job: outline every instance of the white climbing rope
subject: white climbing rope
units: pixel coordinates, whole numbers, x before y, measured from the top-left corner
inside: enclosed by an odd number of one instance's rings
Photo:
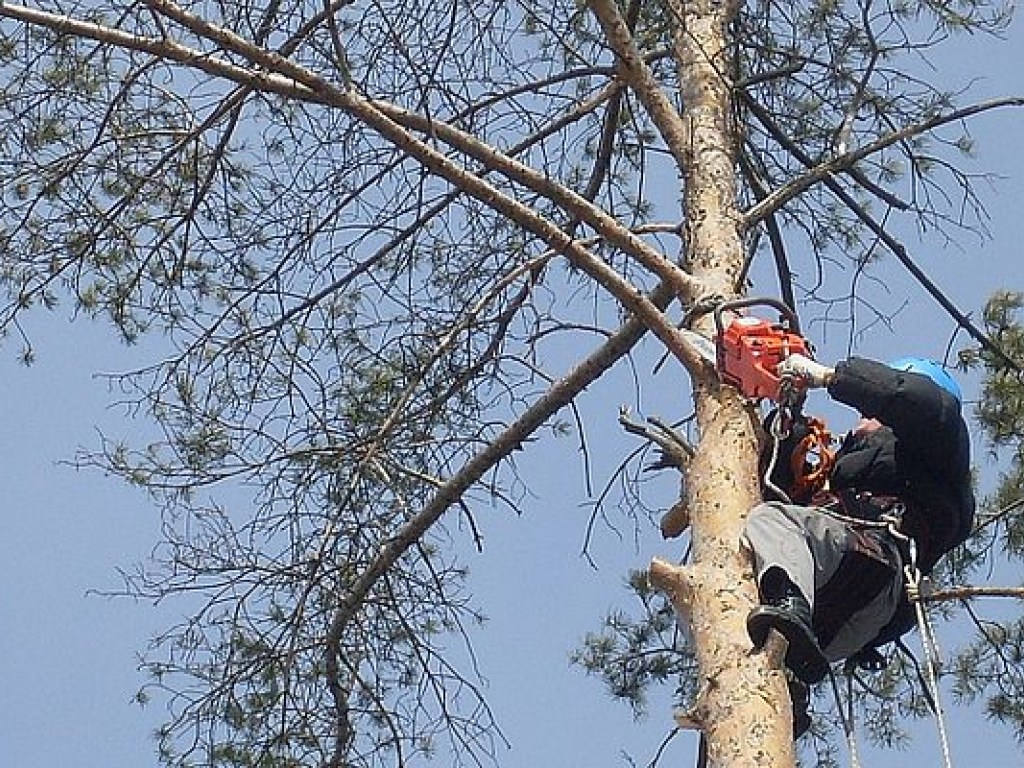
[[[907,538],[911,562],[904,567],[908,598],[914,606],[925,659],[926,683],[932,700],[943,757],[944,768],[952,768],[952,760],[944,712],[940,698],[939,677],[941,658],[936,636],[928,616],[921,590],[922,575],[916,565],[916,548],[913,540]]]
[[[924,654],[926,675],[922,682],[930,699],[937,726],[943,759],[943,768],[953,768],[951,752],[944,712],[940,698],[939,681],[941,655],[936,635],[928,615],[922,592],[923,577],[917,566],[917,554],[914,540],[899,530],[899,515],[882,517],[875,525],[884,525],[891,535],[905,544],[909,557],[903,569],[908,599],[914,606]],[[861,768],[855,729],[852,688],[852,676],[848,681],[848,695],[849,709],[844,711],[838,686],[834,674],[830,673],[833,690],[845,733],[850,756],[851,768]]]
[[[830,678],[837,709],[840,715],[850,757],[851,768],[861,768],[859,752],[855,728],[855,719],[853,705],[852,674],[847,677],[847,706],[844,710],[843,702],[835,674],[830,669]]]

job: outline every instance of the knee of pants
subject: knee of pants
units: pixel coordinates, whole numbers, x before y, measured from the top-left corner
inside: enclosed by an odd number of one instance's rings
[[[767,534],[774,535],[781,531],[789,531],[803,536],[803,530],[800,524],[790,516],[782,505],[772,502],[766,502],[753,507],[748,514],[744,526],[744,537],[750,542]]]

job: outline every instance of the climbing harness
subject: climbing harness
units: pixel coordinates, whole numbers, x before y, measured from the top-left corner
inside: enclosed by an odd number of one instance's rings
[[[798,498],[810,498],[823,490],[835,464],[835,452],[830,448],[832,437],[824,422],[816,417],[806,417],[804,424],[807,432],[793,449],[790,460],[790,466],[794,479],[793,495]]]
[[[790,454],[789,466],[793,479],[792,487],[788,493],[772,481],[783,442],[791,436],[794,423],[799,417],[799,409],[780,403],[778,408],[769,418],[768,429],[771,445],[762,479],[765,487],[784,503],[793,503],[793,497],[798,499],[809,498],[823,489],[834,464],[835,457],[829,446],[831,438],[823,422],[813,417],[805,419],[804,424],[808,429]]]

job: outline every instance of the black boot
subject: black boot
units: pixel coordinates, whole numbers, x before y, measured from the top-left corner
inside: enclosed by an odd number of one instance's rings
[[[807,600],[790,580],[777,569],[771,569],[762,580],[762,599],[764,603],[752,610],[747,619],[747,631],[755,648],[760,649],[766,641],[771,628],[777,630],[787,641],[785,664],[799,680],[809,685],[819,682],[826,676],[829,666],[812,630],[811,611]]]

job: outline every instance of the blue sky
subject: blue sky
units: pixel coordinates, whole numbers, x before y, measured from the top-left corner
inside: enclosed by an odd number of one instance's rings
[[[145,495],[95,471],[78,471],[62,463],[81,446],[96,446],[99,429],[118,434],[128,429],[104,382],[92,374],[126,367],[131,355],[103,327],[73,323],[60,310],[54,317],[33,317],[28,323],[39,358],[30,369],[18,365],[16,338],[0,350],[0,393],[4,399],[2,456],[5,508],[0,525],[0,761],[13,768],[156,766],[151,733],[161,718],[158,707],[140,709],[130,701],[142,681],[136,670],[136,655],[176,610],[89,594],[119,586],[116,568],[146,557],[159,535],[159,516]],[[590,510],[580,504],[585,489],[579,462],[553,463],[545,452],[522,461],[535,495],[522,519],[500,509],[477,512],[486,543],[483,555],[470,557],[473,584],[490,620],[476,643],[491,702],[514,748],[504,759],[505,766],[625,766],[623,751],[646,760],[670,726],[670,711],[655,706],[644,720],[633,721],[626,707],[609,701],[598,682],[568,668],[568,653],[609,608],[630,605],[622,583],[627,569],[645,566],[652,556],[678,557],[678,545],[662,542],[653,532],[599,527],[591,551],[596,567],[579,555]],[[1000,286],[1024,290],[1024,260],[1017,251],[1024,238],[1024,165],[1019,158],[1024,112],[1004,111],[972,122],[982,164],[1008,176],[984,196],[992,218],[993,243],[914,253],[963,309],[977,309],[988,292]],[[880,331],[863,340],[859,353],[888,357],[913,351],[940,356],[951,328],[927,297],[893,278],[893,291],[908,290],[912,305],[899,325],[899,340]],[[1019,19],[1005,44],[985,43],[984,70],[978,59],[948,62],[962,78],[974,67],[981,78],[979,96],[1023,93],[1024,33]],[[1007,732],[954,710],[952,737],[956,764],[1019,765],[1022,760]],[[615,420],[621,396],[612,381],[585,395],[592,445],[624,444]],[[909,752],[870,760],[873,767],[938,764],[933,729],[925,722]],[[664,765],[693,765],[693,739],[687,735],[672,747]],[[593,475],[600,484],[621,457],[619,452],[596,450]],[[943,627],[943,635],[952,645],[954,628]],[[830,348],[818,338],[823,360]]]

